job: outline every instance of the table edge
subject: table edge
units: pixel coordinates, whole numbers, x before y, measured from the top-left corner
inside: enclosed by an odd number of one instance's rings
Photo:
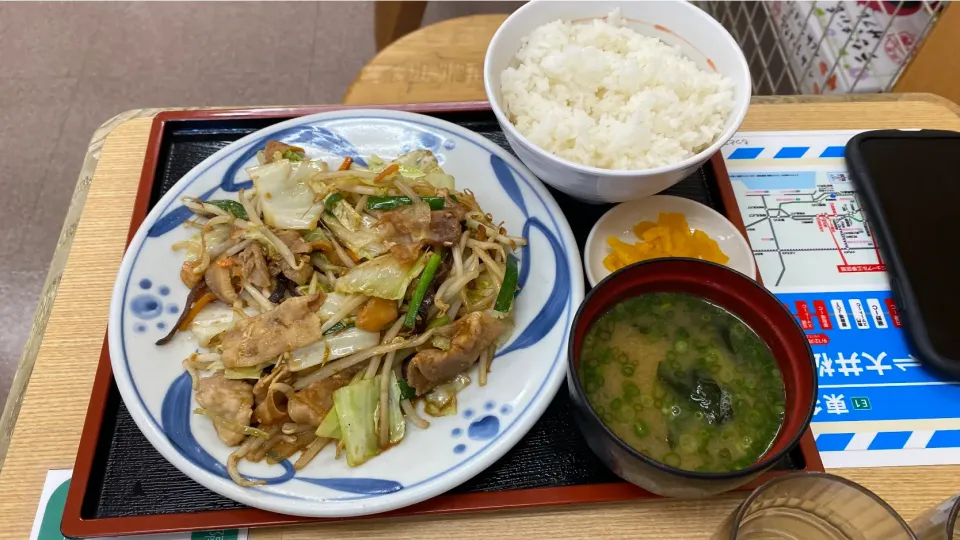
[[[50,265],[44,280],[28,338],[20,357],[0,418],[0,470],[2,470],[6,455],[29,379],[33,369],[67,261],[77,227],[105,140],[120,125],[130,120],[155,116],[161,109],[132,109],[111,117],[97,128],[92,135],[78,177]]]

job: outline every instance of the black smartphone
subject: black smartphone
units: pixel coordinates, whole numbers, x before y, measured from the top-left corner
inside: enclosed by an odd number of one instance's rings
[[[960,377],[960,133],[934,130],[883,130],[860,133],[847,142],[845,156],[850,175],[887,266],[892,292],[899,306],[908,337],[921,361],[951,375]]]

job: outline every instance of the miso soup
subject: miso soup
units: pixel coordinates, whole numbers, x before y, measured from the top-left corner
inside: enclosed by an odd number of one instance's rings
[[[580,357],[579,374],[588,402],[606,425],[621,439],[642,454],[669,466],[692,471],[721,472],[744,469],[757,461],[770,447],[782,424],[785,398],[783,379],[770,349],[753,330],[731,313],[696,296],[676,293],[650,293],[621,301],[591,325],[586,334]]]

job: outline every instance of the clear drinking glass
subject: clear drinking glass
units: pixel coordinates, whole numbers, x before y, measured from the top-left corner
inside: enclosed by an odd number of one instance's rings
[[[910,525],[919,540],[960,540],[960,494],[932,508],[912,521]]]
[[[724,523],[714,535],[712,540],[917,540],[908,525],[890,506],[872,492],[855,483],[837,476],[816,472],[803,472],[776,477],[756,489]]]

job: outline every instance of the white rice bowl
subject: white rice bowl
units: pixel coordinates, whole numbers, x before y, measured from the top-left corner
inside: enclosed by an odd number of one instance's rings
[[[724,130],[725,123],[734,106],[734,83],[717,72],[704,70],[674,47],[625,26],[617,9],[606,18],[578,23],[560,20],[540,26],[524,39],[510,66],[501,73],[502,107],[517,130],[534,144],[559,157],[588,166],[619,170],[642,170],[673,164],[693,156],[713,143]]]

